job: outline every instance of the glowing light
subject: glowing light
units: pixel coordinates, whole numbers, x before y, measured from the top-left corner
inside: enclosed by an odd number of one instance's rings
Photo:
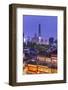
[[[43,38],[39,37],[39,41],[40,40]]]
[[[26,38],[24,38],[24,42],[26,42]]]

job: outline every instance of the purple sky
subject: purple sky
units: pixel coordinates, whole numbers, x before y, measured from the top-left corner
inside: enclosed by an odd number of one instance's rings
[[[55,40],[57,37],[57,16],[44,16],[30,15],[24,15],[23,17],[24,29],[23,27],[24,31],[24,37],[27,37],[25,38],[30,37],[30,38],[33,37],[35,34],[36,32],[38,36],[39,23],[41,26],[41,35],[43,38],[48,40],[50,37],[54,37]]]

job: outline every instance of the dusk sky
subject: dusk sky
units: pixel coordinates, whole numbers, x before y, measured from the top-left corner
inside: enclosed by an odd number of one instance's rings
[[[24,15],[23,17],[24,29],[23,27],[24,35],[25,38],[30,37],[30,38],[34,36],[36,32],[38,36],[39,25],[40,23],[41,27],[41,34],[42,38],[43,38],[48,40],[50,37],[54,37],[55,40],[57,37],[57,16],[44,16],[30,15]]]

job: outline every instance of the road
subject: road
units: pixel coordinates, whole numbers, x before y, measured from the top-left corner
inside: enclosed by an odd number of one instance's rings
[[[27,64],[24,68],[24,74],[39,74],[44,73],[42,74],[47,73],[47,74],[50,73],[57,73],[57,69],[55,68],[50,68],[47,66],[39,65]]]

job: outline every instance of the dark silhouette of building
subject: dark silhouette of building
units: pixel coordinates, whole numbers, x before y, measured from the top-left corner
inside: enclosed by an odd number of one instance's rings
[[[40,38],[41,36],[41,25],[39,23],[39,31],[38,32]]]
[[[49,44],[50,46],[53,45],[54,41],[54,39],[55,38],[51,37],[49,39]]]

